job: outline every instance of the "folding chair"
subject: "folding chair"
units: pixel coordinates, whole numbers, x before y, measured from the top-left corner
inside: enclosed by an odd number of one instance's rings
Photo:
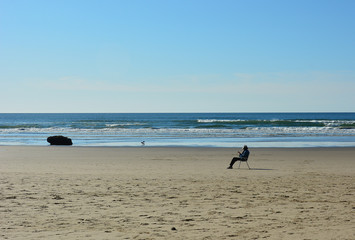
[[[239,162],[238,170],[240,168],[241,162],[245,162],[247,165],[250,171],[250,169],[251,169],[248,163],[248,158],[242,158]]]

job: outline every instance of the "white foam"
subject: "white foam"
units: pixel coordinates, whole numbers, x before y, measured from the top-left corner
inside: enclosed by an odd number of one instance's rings
[[[207,123],[222,122],[243,122],[247,120],[245,120],[238,119],[232,120],[224,119],[226,120],[220,119],[198,119],[197,122],[202,123]]]

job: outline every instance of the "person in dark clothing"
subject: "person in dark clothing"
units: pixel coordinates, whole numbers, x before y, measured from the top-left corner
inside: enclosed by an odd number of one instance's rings
[[[249,151],[247,145],[244,145],[243,150],[244,151],[240,152],[238,150],[239,157],[235,157],[231,160],[230,165],[227,169],[232,169],[235,162],[238,161],[246,161],[248,159],[250,151],[249,153]]]

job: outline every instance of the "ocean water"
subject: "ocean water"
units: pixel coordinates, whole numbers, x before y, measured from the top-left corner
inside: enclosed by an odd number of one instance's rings
[[[350,146],[355,146],[355,113],[103,113],[91,113],[65,114],[60,113],[56,114],[0,114],[0,145],[48,145],[46,138],[55,135],[63,135],[71,138],[75,146],[142,146],[141,142],[145,140],[145,146],[163,146],[240,147],[247,143],[250,147],[320,147],[333,146],[337,147]]]

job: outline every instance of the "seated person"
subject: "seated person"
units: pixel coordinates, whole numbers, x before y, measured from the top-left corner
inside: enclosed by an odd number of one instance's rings
[[[238,161],[247,161],[249,156],[249,152],[250,153],[246,144],[245,146],[244,144],[243,151],[242,153],[238,151],[239,157],[235,157],[231,160],[230,165],[227,169],[232,169],[235,162]]]

